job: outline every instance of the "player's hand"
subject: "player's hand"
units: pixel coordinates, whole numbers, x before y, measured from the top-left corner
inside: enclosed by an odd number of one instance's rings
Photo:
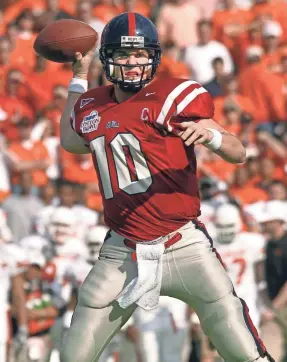
[[[190,121],[191,122],[183,122],[179,124],[178,125],[178,129],[175,129],[173,132],[182,139],[185,145],[188,146],[192,144],[195,145],[207,143],[211,141],[213,137],[213,133],[209,130],[194,122]]]
[[[88,76],[88,73],[90,65],[95,53],[96,48],[96,44],[84,57],[80,52],[76,52],[74,56],[75,60],[73,64],[73,77],[87,80]]]

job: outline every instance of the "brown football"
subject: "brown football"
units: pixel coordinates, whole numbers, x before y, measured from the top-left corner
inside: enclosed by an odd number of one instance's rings
[[[75,52],[79,52],[84,55],[94,46],[98,39],[98,33],[86,23],[77,20],[69,19],[64,19],[62,20],[56,21],[46,26],[38,35],[34,43],[34,49],[38,54],[51,61],[60,63],[73,62]]]

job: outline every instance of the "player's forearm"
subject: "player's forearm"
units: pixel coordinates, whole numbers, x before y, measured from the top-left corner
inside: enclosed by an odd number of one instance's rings
[[[211,118],[201,119],[195,124],[192,122],[182,122],[180,126],[185,128],[184,132],[181,136],[185,141],[185,145],[194,144],[203,144],[213,152],[217,154],[226,161],[232,163],[243,163],[246,158],[246,151],[243,145],[239,139],[235,136],[226,131],[226,130]],[[192,135],[189,137],[190,133]]]
[[[73,108],[76,102],[81,95],[81,93],[69,92],[65,107],[61,117],[60,124],[60,139],[61,145],[66,151],[79,154],[86,153],[90,152],[88,148],[84,145],[83,141],[80,137],[72,128],[70,124],[70,119]]]
[[[222,131],[222,143],[220,147],[217,151],[213,151],[226,161],[230,163],[243,163],[246,159],[246,151],[243,145],[239,139],[235,136],[225,131]]]

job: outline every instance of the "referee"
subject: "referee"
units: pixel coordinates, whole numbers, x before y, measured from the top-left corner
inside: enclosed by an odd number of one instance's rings
[[[265,264],[266,296],[265,300],[267,300],[266,307],[262,314],[262,333],[264,342],[272,355],[277,362],[287,362],[287,231],[286,227],[287,213],[287,202],[277,201],[267,201],[262,222],[264,230],[267,235],[266,258]]]

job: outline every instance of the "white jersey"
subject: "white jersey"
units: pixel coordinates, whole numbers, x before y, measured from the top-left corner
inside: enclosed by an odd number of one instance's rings
[[[237,295],[245,301],[249,308],[251,316],[256,325],[258,323],[257,300],[257,289],[255,277],[255,264],[265,259],[265,240],[263,236],[256,233],[242,232],[237,235],[232,243],[228,244],[215,244],[216,248],[220,255],[227,271],[233,283]]]
[[[25,256],[22,250],[19,246],[12,244],[0,244],[0,327],[0,343],[4,343],[7,342],[9,336],[8,317],[7,312],[8,314],[9,304],[8,296],[11,283],[11,277],[15,276],[20,273],[24,271],[25,265]]]
[[[82,259],[78,259],[76,264],[75,262],[72,267],[72,272],[74,276],[75,282],[77,283],[77,287],[78,287],[83,283],[93,266],[94,265],[89,264],[86,260]]]
[[[44,279],[50,282],[53,290],[56,294],[62,297],[67,304],[70,300],[74,281],[73,280],[72,266],[76,262],[76,258],[63,257],[57,256],[50,260],[47,264],[44,269]]]
[[[187,304],[177,299],[165,296],[160,296],[159,303],[157,308],[150,311],[147,311],[141,308],[137,308],[133,315],[134,322],[138,329],[142,331],[149,331],[161,329],[177,329],[186,328],[188,324],[187,314],[188,308]]]
[[[50,260],[45,267],[44,274],[46,279],[52,283],[64,300],[68,303],[70,299],[73,287],[78,286],[82,283],[92,267],[85,260],[88,254],[86,247],[79,239],[72,239],[67,243],[58,247],[56,247],[57,255]]]

